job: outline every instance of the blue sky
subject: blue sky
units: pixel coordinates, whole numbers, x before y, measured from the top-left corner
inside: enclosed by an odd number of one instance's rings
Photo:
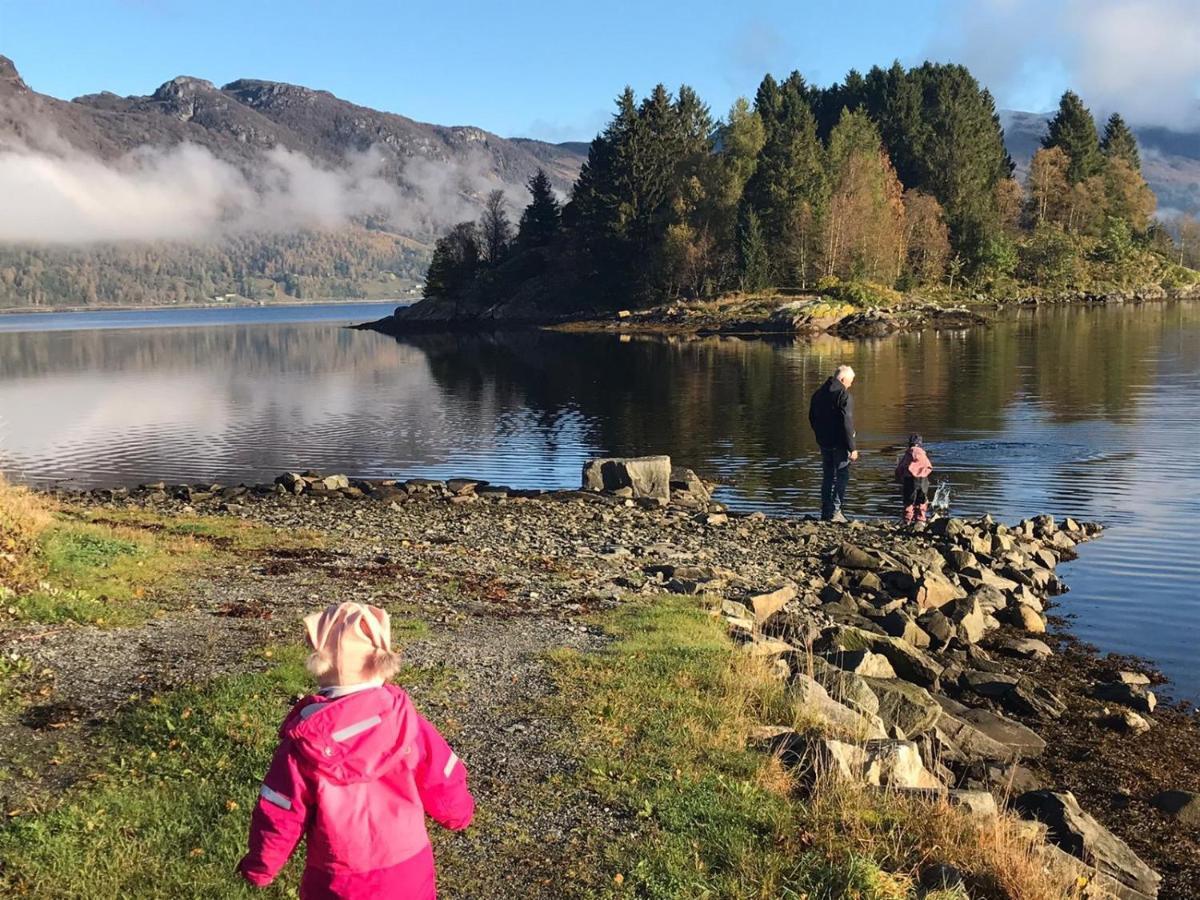
[[[194,2],[167,0],[0,0],[0,53],[10,56],[33,89],[65,98],[105,89],[121,94],[145,94],[170,77],[186,73],[222,84],[239,77],[255,77],[320,87],[354,102],[441,124],[472,124],[509,136],[533,136],[551,140],[586,140],[601,126],[612,107],[612,99],[627,82],[642,95],[658,82],[692,84],[719,114],[739,95],[751,95],[764,72],[785,73],[796,67],[819,84],[839,80],[850,67],[951,58],[969,63],[993,89],[1001,107],[1046,110],[1074,77],[1096,86],[1091,101],[1100,108],[1118,102],[1132,119],[1160,117],[1159,99],[1141,100],[1106,72],[1089,73],[1084,56],[1096,51],[1070,19],[1082,0],[898,0],[727,2],[627,2],[380,2],[376,0],[258,0]],[[1170,16],[1196,10],[1196,0],[1091,0],[1088,12],[1102,8],[1119,17],[1134,7],[1162,10],[1161,30],[1179,34]],[[1168,74],[1190,86],[1173,115],[1195,100],[1200,74],[1184,61]],[[1136,85],[1139,66],[1162,64],[1152,47],[1141,58],[1122,62]],[[1038,10],[1041,40],[1028,39],[1032,11]],[[1130,104],[1147,109],[1147,116],[1127,109]]]

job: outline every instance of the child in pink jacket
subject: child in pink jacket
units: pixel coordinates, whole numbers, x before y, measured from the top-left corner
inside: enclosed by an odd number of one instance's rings
[[[928,506],[928,494],[929,490],[928,477],[933,472],[933,467],[922,445],[923,441],[920,434],[910,434],[908,441],[908,448],[897,464],[895,472],[895,479],[901,486],[904,508],[903,517],[906,524],[926,521]]]
[[[426,812],[449,830],[464,830],[472,820],[475,802],[467,789],[465,768],[436,729],[416,711],[404,690],[385,682],[398,668],[398,655],[391,651],[389,616],[384,610],[355,603],[343,603],[306,617],[307,640],[312,652],[308,665],[318,679],[320,690],[295,704],[280,728],[281,741],[263,782],[251,822],[248,852],[237,867],[246,880],[259,888],[271,883],[304,835],[307,839],[307,858],[299,892],[302,900],[347,900],[397,898],[424,900],[436,897],[434,860],[424,820]]]

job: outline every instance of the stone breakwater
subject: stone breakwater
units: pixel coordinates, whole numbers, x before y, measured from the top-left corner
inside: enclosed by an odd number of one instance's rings
[[[723,617],[741,652],[759,657],[786,686],[804,727],[766,721],[756,739],[804,772],[815,767],[881,787],[945,797],[986,817],[1007,805],[1045,839],[1046,854],[1075,869],[1091,890],[1128,898],[1159,897],[1161,868],[1169,876],[1167,896],[1195,896],[1197,785],[1185,755],[1194,746],[1195,724],[1158,705],[1148,675],[1137,667],[1081,663],[1069,641],[1056,634],[1047,610],[1066,587],[1055,570],[1080,544],[1101,535],[1100,525],[1040,516],[1009,526],[990,520],[939,519],[922,528],[859,522],[843,525],[730,513],[712,499],[711,486],[663,457],[597,461],[584,474],[589,490],[516,491],[471,478],[369,482],[311,472],[285,473],[272,484],[249,486],[147,484],[137,489],[87,492],[87,502],[145,505],[161,509],[246,516],[283,528],[335,521],[339,530],[380,540],[381,560],[428,555],[477,594],[459,598],[461,606],[527,615],[583,613],[632,595],[695,594]],[[1113,781],[1127,777],[1121,753],[1130,748],[1182,760],[1160,773],[1135,773],[1124,814],[1089,778],[1080,745],[1103,748]]]

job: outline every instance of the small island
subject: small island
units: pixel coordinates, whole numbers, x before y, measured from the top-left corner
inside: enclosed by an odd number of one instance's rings
[[[672,95],[662,84],[640,102],[628,88],[618,97],[616,114],[590,147],[587,160],[565,204],[542,171],[529,180],[530,200],[514,230],[502,192],[492,193],[479,222],[460,222],[437,242],[421,301],[369,326],[386,332],[555,325],[627,329],[723,332],[876,334],[913,327],[974,324],[988,307],[1004,303],[1141,301],[1200,295],[1200,271],[1166,226],[1154,218],[1156,201],[1142,175],[1137,140],[1118,113],[1100,130],[1078,95],[1067,91],[1026,171],[1018,176],[991,96],[963,66],[928,63],[908,70],[896,63],[821,89],[795,73],[780,81],[766,75],[752,102],[741,98],[718,123],[695,91],[685,85]]]

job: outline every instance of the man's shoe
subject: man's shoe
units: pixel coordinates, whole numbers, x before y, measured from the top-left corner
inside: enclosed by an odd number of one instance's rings
[[[841,511],[839,511],[834,513],[834,514],[830,520],[831,522],[840,524],[844,524],[848,522],[848,520]]]

